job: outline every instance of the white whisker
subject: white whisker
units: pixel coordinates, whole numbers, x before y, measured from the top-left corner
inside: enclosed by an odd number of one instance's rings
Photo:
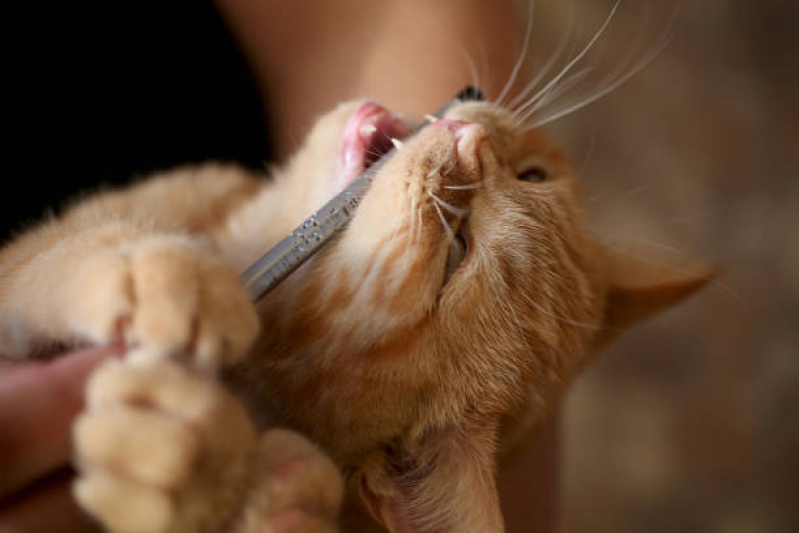
[[[630,188],[617,194],[617,198],[627,198],[651,189],[658,184],[651,182],[647,183],[644,183]],[[594,203],[604,199],[612,194],[611,192],[606,192],[595,196],[587,200],[587,203]]]
[[[590,143],[586,152],[583,157],[583,161],[576,173],[577,176],[582,176],[586,174],[594,151],[596,140],[596,134],[593,130],[590,137]]]
[[[474,87],[484,93],[488,93],[489,85],[491,78],[490,64],[488,60],[488,54],[485,42],[481,39],[479,42],[478,47],[480,51],[481,59],[481,73],[486,81],[486,87]]]
[[[469,210],[467,209],[459,208],[448,203],[440,198],[432,192],[427,192],[441,207],[445,209],[452,214],[456,216],[461,218],[468,214]]]
[[[593,47],[596,42],[604,33],[606,29],[614,17],[622,0],[616,0],[612,8],[610,13],[598,30],[583,49],[554,77],[537,93],[518,109],[516,113],[520,113],[532,105],[542,97],[567,74],[571,71],[571,70]]]
[[[621,247],[610,244],[604,239],[603,244],[607,247],[619,253],[640,261],[681,274],[696,275],[700,273],[696,271],[685,268],[680,268],[672,264],[667,264],[663,261],[657,261],[652,258],[633,253]],[[751,312],[748,304],[738,292],[728,285],[719,280],[714,278],[707,282],[711,285],[718,287],[734,299],[746,312]],[[624,240],[627,242],[635,242],[636,245],[644,245],[674,253],[684,256],[684,252],[674,247],[651,241],[634,241]]]
[[[510,101],[507,107],[513,109],[520,105],[527,95],[539,84],[561,57],[571,37],[574,27],[574,12],[572,3],[572,9],[570,12],[569,24],[563,38],[559,43],[555,51],[541,68],[538,73],[516,97]]]
[[[470,72],[472,80],[473,88],[480,90],[479,75],[474,62],[470,54],[466,50],[466,49],[461,47],[461,52],[467,62]],[[434,120],[430,122],[435,122]]]
[[[441,210],[436,202],[433,202],[433,206],[435,209],[448,236],[448,242],[454,240],[454,233],[447,222]]]
[[[534,355],[535,353],[529,345],[527,341],[520,323],[512,304],[505,300],[505,304],[510,311],[514,322],[517,328],[522,342],[527,349],[530,354]]]
[[[522,49],[512,70],[510,76],[495,102],[497,105],[501,105],[508,92],[512,87],[515,82],[519,72],[526,59],[533,27],[535,4],[534,0],[531,0],[527,25],[523,41]]]
[[[401,212],[396,213],[392,222],[391,229],[390,237],[390,241],[394,241],[401,226],[406,217],[404,212],[400,211]],[[410,213],[410,211],[407,212]]]
[[[556,315],[543,307],[529,297],[525,297],[525,301],[543,314],[559,322],[583,328],[594,330],[598,329],[599,325],[595,324],[580,322],[564,317]]]
[[[562,83],[554,87],[523,115],[519,120],[524,122],[534,113],[560,96],[566,93],[584,79],[588,74],[594,70],[594,67],[588,67],[563,79]]]
[[[485,181],[480,181],[471,184],[465,185],[442,185],[442,188],[452,190],[470,190],[480,188],[485,186]]]
[[[446,163],[446,161],[442,160],[432,169],[428,172],[426,176],[429,180],[433,178],[440,173],[443,167]]]
[[[409,234],[411,238],[411,243],[415,242],[417,229],[416,226],[416,217],[413,216],[416,210],[416,204],[415,199],[413,195],[409,195]]]
[[[414,242],[420,242],[423,234],[423,222],[422,209],[418,207],[416,211],[417,215],[417,219],[418,223],[417,225],[418,239],[415,233]]]
[[[528,129],[538,128],[559,119],[576,111],[586,106],[603,97],[613,91],[632,77],[637,74],[654,60],[663,50],[667,46],[674,34],[674,27],[679,10],[675,10],[671,20],[667,25],[667,29],[663,33],[655,45],[655,48],[639,62],[632,67],[629,71],[590,96],[581,99],[535,121],[528,125]]]

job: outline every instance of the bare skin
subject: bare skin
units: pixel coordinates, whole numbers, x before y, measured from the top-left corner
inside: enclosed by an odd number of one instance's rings
[[[0,372],[0,436],[0,470],[4,473],[0,481],[0,529],[11,531],[48,531],[57,523],[60,530],[73,532],[96,531],[96,526],[80,512],[70,493],[71,473],[68,469],[70,454],[70,439],[72,419],[82,409],[84,384],[93,369],[105,359],[120,354],[117,348],[85,350],[66,355],[48,363],[11,363],[3,357]]]
[[[420,116],[435,110],[473,80],[467,54],[481,70],[484,57],[490,62],[490,78],[498,82],[495,93],[509,76],[523,42],[522,29],[516,18],[512,0],[485,2],[478,0],[390,0],[378,2],[355,0],[296,2],[266,2],[254,0],[217,0],[217,4],[249,60],[262,92],[269,124],[280,156],[289,155],[304,136],[314,119],[340,102],[363,97],[374,98],[391,109]],[[480,78],[487,78],[484,68]]]

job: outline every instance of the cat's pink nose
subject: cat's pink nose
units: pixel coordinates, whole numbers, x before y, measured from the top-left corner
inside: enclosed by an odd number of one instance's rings
[[[485,166],[481,161],[481,147],[485,145],[489,136],[488,132],[482,125],[474,123],[465,123],[458,127],[454,134],[456,140],[455,145],[457,156],[463,169],[470,169],[469,174],[475,179],[480,179]]]
[[[458,141],[458,145],[470,146],[474,149],[478,147],[481,142],[488,136],[487,132],[483,126],[479,124],[453,119],[438,119],[434,124],[438,126],[446,127],[455,137]]]
[[[452,119],[447,119],[445,118],[436,120],[435,125],[445,127],[453,134],[457,133],[458,130],[464,126],[468,125],[469,123],[463,121]]]

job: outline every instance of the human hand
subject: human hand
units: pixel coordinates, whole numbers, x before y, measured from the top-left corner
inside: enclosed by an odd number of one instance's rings
[[[67,354],[49,362],[13,362],[0,356],[0,474],[0,530],[34,532],[59,530],[72,532],[97,531],[96,526],[80,511],[70,493],[71,473],[68,466],[71,452],[71,429],[73,417],[82,409],[84,384],[91,371],[104,360],[121,352],[115,348],[97,348]]]

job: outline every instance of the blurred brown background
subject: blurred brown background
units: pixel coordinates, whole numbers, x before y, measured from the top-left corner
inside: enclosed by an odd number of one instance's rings
[[[577,381],[565,399],[563,467],[564,529],[570,532],[799,532],[799,4],[793,1],[708,0],[683,2],[670,44],[648,67],[610,95],[547,128],[563,145],[580,171],[597,231],[613,246],[681,250],[723,270],[719,281],[685,304],[632,331],[597,360]],[[596,51],[584,64],[607,74],[631,52],[639,59],[652,49],[675,7],[675,2],[624,2]],[[541,62],[566,30],[571,9],[583,43],[608,13],[613,2],[605,0],[573,0],[561,2],[537,2],[534,46]],[[639,43],[641,28],[649,37]]]

